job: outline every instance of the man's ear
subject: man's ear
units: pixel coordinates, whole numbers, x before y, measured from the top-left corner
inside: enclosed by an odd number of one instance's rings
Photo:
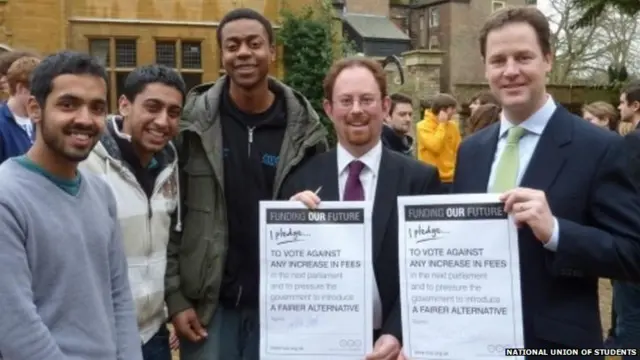
[[[26,108],[29,119],[35,124],[41,122],[42,118],[42,109],[40,105],[34,96],[30,96],[28,100]]]
[[[119,114],[124,117],[128,117],[130,113],[131,109],[131,104],[130,102],[125,95],[121,95],[118,100],[118,106]]]
[[[333,108],[332,110],[332,105],[330,101],[326,99],[324,99],[323,102],[323,108],[326,115],[333,121],[332,114]]]
[[[387,114],[385,118],[389,116],[388,114],[389,114],[391,106],[391,100],[389,96],[386,96],[382,98],[382,109],[384,114]]]
[[[277,49],[275,45],[270,45],[270,62],[274,62],[276,59]]]

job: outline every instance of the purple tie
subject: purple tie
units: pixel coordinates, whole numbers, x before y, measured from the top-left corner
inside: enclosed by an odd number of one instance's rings
[[[349,165],[349,171],[347,181],[345,187],[343,199],[345,201],[365,201],[364,190],[360,178],[360,173],[365,168],[365,164],[357,160],[353,160]]]

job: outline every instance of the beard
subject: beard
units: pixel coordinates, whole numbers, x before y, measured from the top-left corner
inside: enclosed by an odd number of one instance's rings
[[[355,145],[364,145],[372,141],[372,139],[374,136],[374,132],[372,129],[371,118],[368,114],[363,114],[359,116],[349,116],[346,120],[344,125],[345,135],[348,142]],[[351,125],[361,125],[356,128]]]
[[[69,162],[78,163],[86,159],[89,155],[99,140],[100,129],[94,125],[76,124],[72,123],[60,129],[56,129],[51,126],[43,119],[38,126],[42,126],[40,132],[43,141],[47,148],[57,156],[63,158]],[[74,134],[83,134],[90,137],[90,142],[88,146],[77,147],[71,144],[67,144],[68,140]]]

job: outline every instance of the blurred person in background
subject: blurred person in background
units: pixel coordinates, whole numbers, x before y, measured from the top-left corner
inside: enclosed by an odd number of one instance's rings
[[[625,136],[631,132],[635,130],[635,126],[631,123],[620,122],[618,126],[617,132],[622,136]]]
[[[500,120],[500,115],[501,109],[499,106],[491,103],[478,106],[467,121],[467,125],[465,133],[466,135],[470,135]]]
[[[35,52],[27,51],[9,51],[4,53],[0,54],[0,103],[3,104],[5,103],[9,96],[9,88],[7,80],[7,74],[8,70],[15,61],[23,57],[40,57]]]
[[[11,157],[22,155],[28,151],[32,144],[34,139],[34,126],[27,113],[27,107],[29,99],[31,95],[30,88],[30,78],[33,71],[40,64],[40,59],[36,57],[22,57],[14,62],[9,69],[7,73],[7,79],[10,96],[5,106],[0,107],[0,163]]]
[[[620,124],[618,113],[612,104],[602,101],[598,101],[582,106],[582,117],[593,124],[602,128],[617,132]],[[615,343],[615,327],[617,316],[613,305],[612,307],[611,316],[611,327],[608,332],[605,342],[608,346]],[[612,304],[616,303],[612,298]]]
[[[469,108],[471,112],[471,116],[481,105],[491,104],[499,106],[499,103],[496,97],[489,91],[484,91],[477,94],[472,98],[470,103]]]
[[[612,327],[614,331],[613,338],[615,347],[626,348],[640,348],[640,286],[637,282],[616,280],[613,284],[613,307],[616,316],[615,323]],[[632,130],[624,136],[626,150],[629,160],[629,171],[636,187],[640,188],[640,131],[637,126],[640,122],[640,82],[629,83],[621,92],[619,108],[622,122],[629,125]],[[631,357],[622,357],[626,359]]]
[[[458,103],[452,95],[448,94],[438,94],[431,100],[431,109],[425,110],[423,119],[418,123],[416,128],[417,146],[417,156],[419,160],[437,167],[442,185],[442,193],[448,193],[453,181],[457,153],[461,140],[461,136],[459,128],[455,118]]]
[[[609,103],[602,101],[597,101],[583,106],[582,111],[582,117],[593,124],[612,131],[618,131],[619,118],[616,109]]]
[[[637,128],[640,123],[640,81],[629,83],[622,91],[620,97],[620,103],[618,108],[622,122],[630,123]]]
[[[411,135],[413,114],[412,98],[404,94],[397,93],[390,95],[391,104],[389,114],[385,120],[382,132],[381,140],[384,146],[392,150],[408,155],[412,154],[414,140]]]

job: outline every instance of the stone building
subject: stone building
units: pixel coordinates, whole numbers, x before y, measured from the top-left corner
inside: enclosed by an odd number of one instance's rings
[[[390,0],[333,0],[332,2],[337,16],[341,21],[343,36],[355,46],[356,51],[372,57],[385,57],[391,55],[398,55],[411,49],[411,42],[409,36],[390,19]]]
[[[480,83],[484,81],[484,69],[481,59],[478,40],[479,30],[486,19],[492,12],[507,6],[514,6],[535,5],[537,0],[411,0],[403,3],[397,2],[391,5],[390,16],[396,25],[409,35],[413,49],[424,49],[442,53],[443,59],[441,71],[441,91],[451,92],[456,85]]]
[[[134,67],[155,62],[170,66],[180,71],[189,87],[203,82],[215,80],[221,73],[219,52],[215,34],[218,23],[227,12],[238,7],[248,7],[259,11],[275,24],[285,2],[295,10],[316,2],[309,0],[284,1],[280,0],[43,0],[32,1],[17,0],[0,0],[0,48],[29,48],[45,54],[65,49],[71,49],[88,52],[100,58],[108,69],[110,78],[110,106],[114,109],[126,76]],[[283,75],[282,63],[278,60],[271,68],[272,75]]]

